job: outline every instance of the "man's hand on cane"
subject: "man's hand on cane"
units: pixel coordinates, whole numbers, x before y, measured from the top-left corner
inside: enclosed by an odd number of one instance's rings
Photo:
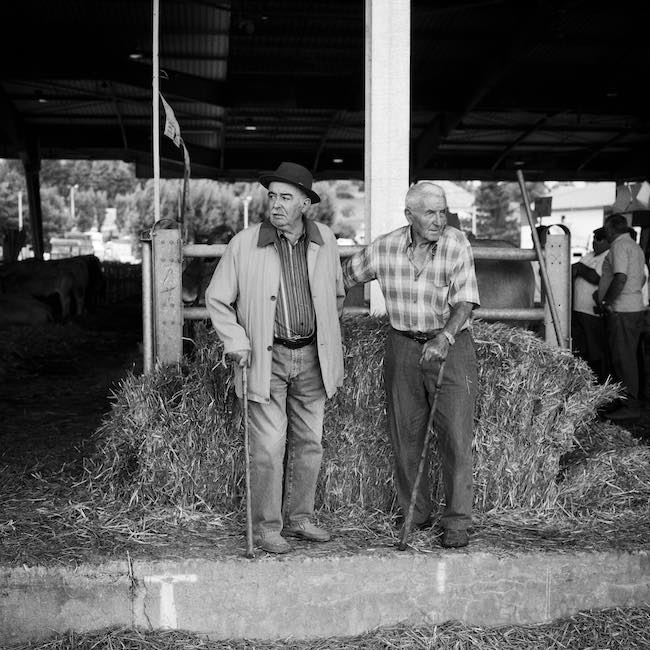
[[[442,362],[446,359],[451,344],[446,336],[441,332],[433,338],[426,342],[423,346],[419,363],[422,368],[432,370],[437,370]]]

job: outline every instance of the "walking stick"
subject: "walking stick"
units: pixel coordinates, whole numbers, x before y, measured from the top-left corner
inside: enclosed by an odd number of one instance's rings
[[[429,445],[433,432],[434,417],[444,371],[445,359],[441,363],[437,378],[424,441],[417,471],[411,494],[409,507],[406,519],[402,530],[401,537],[398,547],[399,550],[405,550],[407,545],[407,540],[410,532],[418,489],[424,469]]]
[[[242,368],[242,378],[243,412],[244,434],[245,466],[246,511],[246,539],[247,545],[246,558],[254,558],[253,546],[252,525],[251,495],[250,480],[250,462],[249,439],[248,389],[247,368],[245,364]]]

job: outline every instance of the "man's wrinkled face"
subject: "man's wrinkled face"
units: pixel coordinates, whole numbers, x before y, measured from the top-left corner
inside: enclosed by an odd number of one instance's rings
[[[437,194],[429,193],[421,193],[419,194],[407,195],[405,215],[413,230],[415,235],[429,242],[437,242],[441,236],[447,224],[447,206],[445,197]]]
[[[296,229],[305,211],[307,210],[311,203],[310,199],[297,187],[288,183],[274,181],[269,184],[268,192],[269,208],[269,218],[272,224],[280,231],[291,231]]]

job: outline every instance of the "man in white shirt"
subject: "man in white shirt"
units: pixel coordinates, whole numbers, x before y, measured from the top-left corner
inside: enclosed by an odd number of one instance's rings
[[[637,355],[643,324],[645,306],[643,301],[642,288],[645,282],[645,258],[642,248],[629,236],[629,227],[625,215],[613,214],[608,217],[605,223],[606,235],[610,245],[610,249],[605,258],[598,290],[599,307],[604,315],[613,374],[614,379],[622,384],[625,400],[624,405],[606,416],[612,420],[637,419],[640,415],[639,388],[639,377]]]
[[[576,355],[584,359],[590,366],[601,382],[607,378],[609,371],[609,363],[604,319],[594,310],[596,306],[593,296],[598,287],[604,262],[609,246],[606,236],[605,228],[601,227],[593,231],[593,250],[585,254],[579,261],[572,265],[573,288],[572,331],[573,349]]]

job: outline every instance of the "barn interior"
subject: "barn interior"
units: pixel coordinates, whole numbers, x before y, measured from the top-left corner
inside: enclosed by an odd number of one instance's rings
[[[644,97],[650,42],[646,36],[650,7],[627,0],[617,3],[591,3],[584,0],[411,0],[410,179],[515,180],[521,170],[528,182],[549,180],[639,182],[650,178],[650,117]],[[313,171],[315,179],[364,178],[364,40],[365,8],[363,0],[160,0],[160,91],[175,111],[191,161],[191,177],[229,181],[254,179],[283,160],[295,160]],[[0,41],[0,158],[20,159],[24,166],[36,254],[44,250],[39,220],[39,169],[42,159],[122,160],[133,163],[140,178],[153,176],[151,119],[152,9],[151,0],[58,0],[24,0],[0,5],[4,36]],[[112,404],[111,393],[129,372],[139,374],[142,368],[140,291],[131,281],[124,291],[116,278],[114,299],[69,323],[53,325],[45,332],[28,329],[1,335],[5,343],[0,354],[0,462],[24,472],[25,484],[42,474],[83,471],[80,453]],[[183,155],[167,138],[161,138],[161,176],[183,177]],[[49,555],[47,537],[21,550],[26,565]],[[650,414],[645,409],[643,419],[629,430],[643,440],[650,431]],[[634,225],[649,225],[641,209]],[[6,557],[19,557],[7,542]]]
[[[530,180],[600,180],[631,181],[647,179],[649,126],[642,98],[649,44],[645,35],[650,8],[627,1],[617,4],[548,0],[520,4],[511,0],[485,0],[460,2],[412,0],[411,13],[410,177],[417,178],[514,180],[518,169]],[[252,179],[287,158],[311,168],[317,178],[364,178],[364,3],[302,0],[198,0],[187,2],[162,0],[160,11],[160,91],[176,112],[189,153],[193,178]],[[29,1],[5,3],[0,12],[7,32],[0,46],[3,62],[0,84],[0,157],[23,159],[33,199],[40,158],[121,159],[135,163],[138,176],[152,177],[151,97],[152,5],[148,0],[98,0],[92,3]],[[162,139],[161,175],[182,176],[183,157],[170,141]]]

